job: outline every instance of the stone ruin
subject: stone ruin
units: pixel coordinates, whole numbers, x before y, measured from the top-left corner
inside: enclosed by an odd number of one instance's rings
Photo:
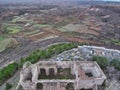
[[[107,49],[103,47],[90,46],[84,45],[82,46],[78,46],[78,48],[75,48],[64,52],[50,59],[53,60],[59,61],[66,60],[70,60],[68,61],[75,60],[89,60],[94,56],[100,56],[105,57],[109,60],[116,60],[114,59],[119,60],[120,60],[120,51],[118,50],[111,49]]]
[[[19,90],[18,88],[22,88],[20,90],[98,90],[98,86],[102,85],[106,77],[102,70],[101,70],[99,66],[96,62],[86,61],[80,61],[76,60],[78,61],[39,61],[39,62],[35,64],[31,64],[30,62],[26,62],[23,66],[23,68],[20,73],[20,79],[17,87],[16,90]]]
[[[108,58],[110,60],[111,60],[115,59],[120,60],[120,51],[118,50],[111,49],[107,49],[103,47],[91,46],[83,45],[85,46],[79,46],[78,48],[80,51],[84,56],[84,57],[88,58],[92,58],[90,57],[94,55],[98,56],[102,56]]]

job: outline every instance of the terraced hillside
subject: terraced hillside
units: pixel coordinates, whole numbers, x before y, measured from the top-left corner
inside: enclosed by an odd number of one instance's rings
[[[8,10],[7,8],[11,6],[8,6],[6,9],[3,5],[2,9],[3,9],[0,14],[0,36],[4,36],[4,38],[0,38],[0,59],[1,65],[14,60],[18,62],[21,57],[25,57],[35,49],[38,49],[46,47],[49,45],[56,43],[65,42],[84,42],[89,44],[92,45],[104,46],[104,47],[120,49],[120,24],[118,19],[115,18],[120,18],[119,8],[119,4],[117,7],[113,5],[104,6],[102,5],[82,6],[78,4],[77,5],[66,6],[62,5],[55,5],[57,6],[52,5],[48,6],[32,5],[28,9],[28,6],[24,7],[18,5],[18,6],[13,5],[12,7],[15,7]],[[12,44],[11,41],[13,42],[13,41],[17,43],[18,44]]]

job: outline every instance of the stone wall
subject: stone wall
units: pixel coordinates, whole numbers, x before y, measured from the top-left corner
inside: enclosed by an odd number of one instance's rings
[[[65,90],[66,86],[71,83],[73,84],[73,88],[76,90],[82,89],[83,88],[87,89],[92,88],[94,88],[94,85],[101,85],[104,81],[106,78],[106,77],[102,71],[99,66],[96,62],[86,61],[41,61],[37,63],[29,65],[29,63],[27,62],[25,63],[21,72],[20,73],[20,80],[18,85],[23,87],[23,90],[39,90],[38,84],[42,84],[43,88],[42,90]],[[55,76],[57,72],[57,68],[70,68],[71,70],[71,74],[75,76],[75,78],[65,79],[66,78],[60,79],[39,79],[38,77],[39,75],[43,75],[42,72],[40,74],[40,70],[41,68],[45,70],[46,70],[46,75],[49,75],[49,68],[53,68],[55,70],[54,75]],[[88,71],[91,71],[88,73],[93,73],[92,74],[92,76],[87,76]],[[93,72],[95,73],[94,75]],[[64,76],[64,73],[63,74]]]

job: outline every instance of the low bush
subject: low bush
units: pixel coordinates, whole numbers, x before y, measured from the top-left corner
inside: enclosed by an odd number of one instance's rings
[[[14,63],[9,64],[9,65],[4,68],[0,70],[0,86],[3,82],[4,84],[4,80],[5,81],[12,76],[13,76],[18,69],[18,64],[14,62]]]
[[[93,56],[92,60],[97,62],[102,69],[106,69],[107,66],[112,66],[116,68],[114,69],[118,69],[116,70],[120,71],[120,60],[114,60],[114,59],[110,61],[106,58],[105,57],[97,56]]]
[[[103,69],[107,69],[106,68],[109,64],[109,62],[107,58],[99,56],[93,56],[92,60],[97,62],[99,66]]]
[[[120,71],[120,60],[112,60],[110,63],[111,66],[116,67],[114,68]]]
[[[6,83],[6,85],[5,90],[10,90],[12,88],[12,84]]]

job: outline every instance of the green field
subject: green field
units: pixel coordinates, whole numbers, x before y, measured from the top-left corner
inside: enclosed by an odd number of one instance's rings
[[[18,22],[28,22],[32,20],[27,20],[23,17],[16,17],[14,18],[9,22],[15,23]]]
[[[85,25],[79,24],[69,24],[61,28],[59,28],[60,31],[65,32],[70,32],[73,31],[71,32],[76,31],[79,29],[86,30],[88,29]]]
[[[116,39],[111,39],[111,42],[117,45],[120,45],[120,40]]]
[[[6,29],[7,30],[9,34],[13,34],[17,33],[23,29],[19,26],[7,26]]]
[[[0,41],[4,40],[4,37],[0,36]]]
[[[13,38],[6,38],[8,39],[3,38],[5,39],[0,39],[0,52],[4,51],[10,43],[12,39]]]
[[[3,30],[4,28],[4,33],[10,34],[14,34],[19,32],[20,31],[24,30],[25,29],[20,26],[16,24],[4,23],[2,25]]]

